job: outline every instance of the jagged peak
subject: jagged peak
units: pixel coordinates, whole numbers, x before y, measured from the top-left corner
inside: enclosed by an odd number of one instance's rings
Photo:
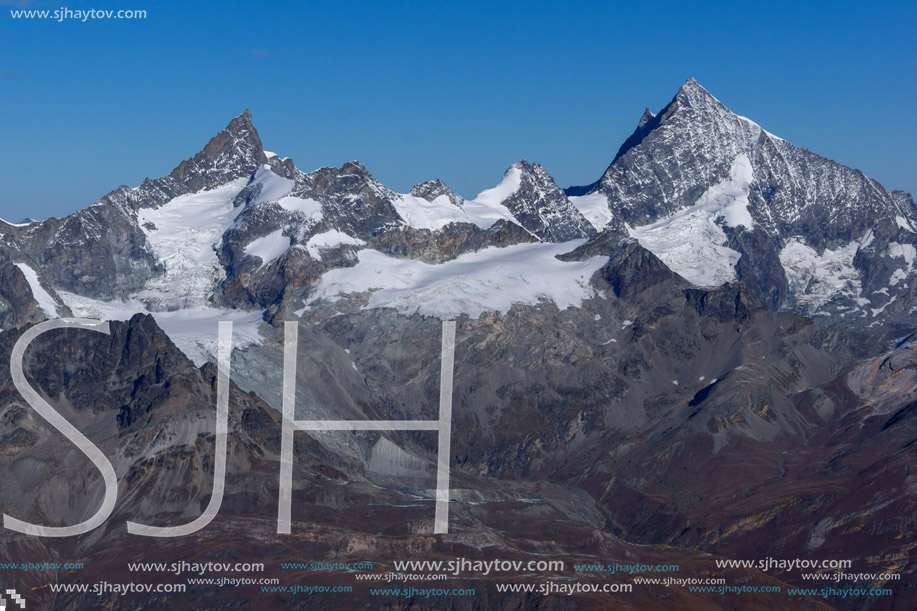
[[[244,109],[242,113],[234,118],[226,128],[230,130],[236,129],[240,126],[245,126],[253,128],[252,117],[249,109]]]
[[[250,112],[246,109],[209,141],[205,147],[192,158],[184,161],[173,170],[167,178],[184,185],[188,192],[212,188],[235,179],[249,176],[261,166],[268,163],[259,135],[253,124]]]
[[[633,134],[622,144],[614,158],[612,164],[634,147],[638,145],[652,132],[671,118],[681,109],[689,108],[701,112],[714,111],[730,111],[692,77],[681,86],[673,99],[659,112],[654,114],[647,108],[644,112]]]
[[[651,112],[649,108],[647,107],[644,112],[638,124],[638,128],[641,127],[651,120],[656,117],[655,113]]]
[[[538,163],[532,163],[525,159],[521,159],[507,169],[506,173],[508,173],[512,170],[515,169],[521,172],[522,174],[534,177],[540,182],[548,182],[552,184],[554,183],[553,177]]]
[[[416,192],[431,190],[437,190],[442,191],[450,188],[439,178],[418,183],[411,189],[411,194],[417,194]]]
[[[226,161],[225,156],[238,157],[261,164],[267,162],[259,135],[253,124],[250,111],[246,109],[239,115],[231,120],[227,127],[211,139],[201,152],[194,156],[194,161],[215,160],[221,160]]]
[[[352,160],[343,164],[340,169],[341,174],[355,174],[370,178],[372,177],[370,173],[363,164],[356,160]]]
[[[713,108],[725,108],[721,103],[692,77],[687,80],[679,89],[673,101],[679,107],[689,107],[698,110],[705,110]]]
[[[457,194],[440,179],[423,182],[416,185],[411,189],[410,194],[411,195],[431,202],[437,198],[446,195],[453,204],[460,207],[464,201],[464,198]]]

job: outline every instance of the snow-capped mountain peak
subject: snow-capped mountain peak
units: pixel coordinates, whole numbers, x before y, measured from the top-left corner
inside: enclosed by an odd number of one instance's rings
[[[877,252],[884,252],[891,243],[913,242],[917,211],[906,197],[893,195],[863,173],[816,155],[771,134],[753,121],[734,113],[693,79],[689,79],[657,114],[645,113],[633,134],[625,142],[600,180],[587,187],[567,189],[572,201],[598,227],[606,225],[632,234],[656,255],[697,282],[707,283],[733,279],[744,284],[772,308],[794,308],[813,316],[859,317],[865,304],[873,311],[891,304],[894,290],[888,287],[892,271],[884,264],[866,262]],[[841,283],[829,299],[820,287],[818,300],[805,294],[816,287],[797,280],[805,275],[799,253],[812,251],[817,259],[825,252],[844,253],[845,277],[856,277],[856,281]],[[874,246],[860,245],[865,233],[873,229]],[[719,201],[728,194],[731,204]],[[678,240],[670,234],[677,226]],[[910,271],[900,270],[896,279]],[[726,264],[720,273],[712,270]],[[732,213],[741,214],[741,223]]]
[[[187,194],[221,186],[233,180],[251,175],[260,166],[268,163],[259,135],[253,124],[250,112],[247,110],[233,119],[222,131],[212,138],[202,150],[191,158],[182,162],[166,177],[172,183],[183,185]]]
[[[440,197],[445,196],[456,206],[461,208],[465,200],[450,188],[440,179],[419,183],[412,188],[410,195],[422,198],[431,202]]]
[[[151,311],[228,306],[250,310],[279,308],[295,296],[298,308],[325,272],[344,271],[363,260],[361,252],[370,249],[394,260],[410,259],[436,266],[480,250],[537,242],[550,244],[626,233],[693,284],[708,286],[737,281],[773,309],[788,309],[857,325],[908,318],[915,299],[910,296],[917,272],[912,254],[917,234],[917,209],[908,193],[890,192],[861,173],[823,158],[769,134],[758,124],[734,113],[691,78],[657,114],[647,110],[600,179],[588,186],[561,190],[545,168],[524,159],[508,167],[497,185],[466,201],[439,179],[418,184],[405,194],[388,189],[357,161],[302,173],[289,159],[265,152],[248,110],[236,117],[198,153],[167,175],[132,188],[120,187],[89,208],[67,217],[18,226],[2,224],[6,243],[20,249],[11,260],[33,263],[48,290],[95,300],[128,299]]]
[[[646,108],[638,124],[638,128],[643,126],[649,121],[653,119],[656,115],[651,112],[649,108]]]
[[[571,202],[543,167],[523,159],[508,168],[501,183],[493,189],[482,192],[474,201],[498,204],[506,208],[515,220],[527,230],[541,240],[551,242],[561,242],[595,235],[595,229]]]
[[[679,108],[691,108],[701,111],[711,110],[716,111],[726,110],[725,106],[691,76],[680,88],[673,100]],[[670,114],[676,110],[676,108],[672,108],[670,103],[668,113],[665,111],[659,114]]]

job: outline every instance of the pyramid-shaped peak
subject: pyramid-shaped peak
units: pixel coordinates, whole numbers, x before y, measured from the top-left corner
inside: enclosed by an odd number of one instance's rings
[[[520,179],[529,181],[540,186],[559,190],[552,176],[540,164],[530,162],[525,159],[523,159],[509,167],[505,174],[507,176],[514,172],[519,174]]]
[[[228,125],[220,133],[213,137],[204,149],[195,158],[201,155],[212,158],[223,156],[237,157],[242,156],[264,164],[266,160],[258,133],[253,124],[251,113],[246,109],[243,113],[232,119]]]
[[[530,162],[524,158],[509,167],[507,172],[511,169],[516,169],[520,170],[524,173],[551,177],[540,164]]]
[[[643,126],[649,121],[656,117],[655,113],[651,112],[649,108],[647,107],[644,112],[638,124],[638,128]]]
[[[241,125],[243,124],[252,125],[252,116],[249,109],[244,109],[242,113],[234,118],[229,124],[228,129],[232,129],[234,125]]]
[[[679,93],[692,93],[705,94],[709,95],[709,92],[694,78],[690,76],[685,82],[679,89]]]
[[[250,112],[246,110],[236,117],[221,131],[208,142],[206,146],[191,159],[182,162],[169,176],[172,182],[181,183],[187,192],[192,192],[205,188],[213,188],[235,179],[249,176],[262,165],[268,163],[258,132],[253,126]]]
[[[722,104],[692,77],[687,80],[680,88],[677,93],[674,100],[680,107],[688,107],[702,110],[717,107],[723,108]]]

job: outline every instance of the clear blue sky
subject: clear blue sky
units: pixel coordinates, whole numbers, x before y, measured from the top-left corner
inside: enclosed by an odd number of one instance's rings
[[[395,190],[404,191],[419,181],[440,177],[466,197],[497,183],[506,167],[523,157],[544,165],[562,187],[597,180],[646,107],[658,111],[691,75],[728,106],[785,139],[865,172],[889,187],[917,192],[917,44],[917,3],[811,2],[654,2],[650,3],[536,2],[495,3],[273,2],[262,6],[226,0],[166,4],[144,0],[109,2],[0,0],[0,217],[59,216],[88,205],[113,188],[164,174],[197,151],[234,116],[249,107],[266,148],[293,159],[303,171],[359,159],[376,177]],[[12,20],[9,11],[17,5],[32,8],[147,9],[146,20],[70,22]]]

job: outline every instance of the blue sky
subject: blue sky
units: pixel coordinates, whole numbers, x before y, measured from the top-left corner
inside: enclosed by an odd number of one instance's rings
[[[198,150],[244,108],[250,108],[266,149],[291,157],[303,171],[357,159],[390,188],[404,192],[420,181],[440,177],[466,197],[497,183],[506,167],[523,157],[543,165],[563,187],[597,180],[648,105],[654,111],[664,106],[691,75],[729,107],[787,140],[865,172],[889,187],[917,192],[917,46],[914,42],[917,3],[779,2],[655,2],[651,3],[537,2],[495,3],[275,2],[263,7],[233,1],[166,4],[144,0],[113,2],[0,0],[0,217],[9,218],[60,216],[88,205],[120,184],[135,186],[147,176],[161,176]],[[54,21],[11,19],[15,6],[52,9],[146,9],[146,20]]]

